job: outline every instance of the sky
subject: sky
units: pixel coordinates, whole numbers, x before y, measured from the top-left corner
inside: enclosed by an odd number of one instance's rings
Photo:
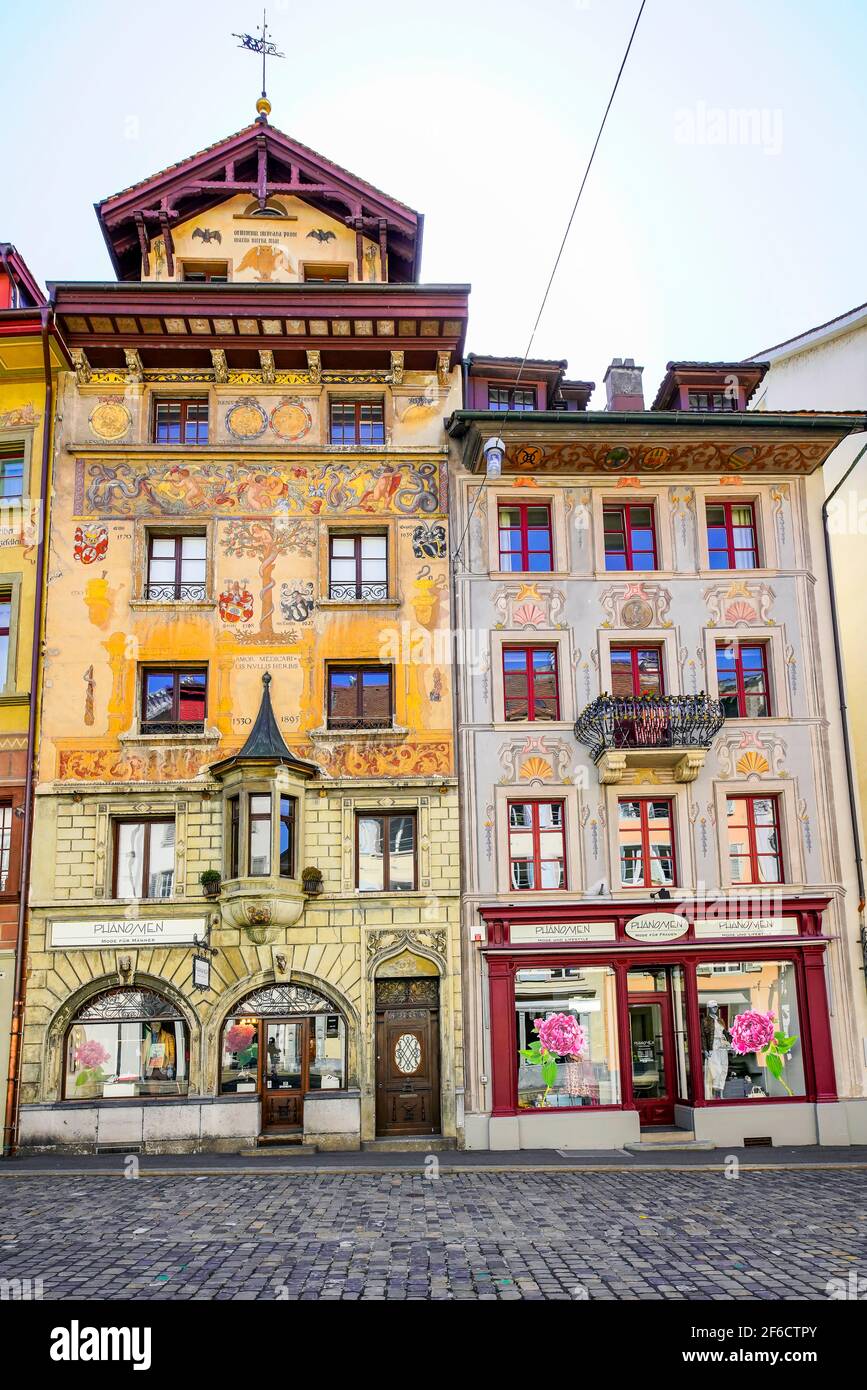
[[[645,367],[645,398],[652,400],[668,359],[738,360],[867,301],[864,247],[867,6],[863,0],[648,0],[533,348],[533,356],[569,359],[569,376],[599,383],[592,405],[604,405],[603,374],[613,356],[630,356]],[[422,280],[471,284],[469,351],[522,356],[640,0],[443,0],[375,6],[351,0],[270,0],[269,23],[285,59],[270,63],[271,123],[426,215]],[[3,0],[0,114],[4,136],[4,177],[0,186],[0,240],[13,241],[41,282],[114,278],[92,204],[250,123],[260,88],[259,60],[238,47],[233,31],[254,32],[262,11],[248,0],[151,0],[147,7]]]

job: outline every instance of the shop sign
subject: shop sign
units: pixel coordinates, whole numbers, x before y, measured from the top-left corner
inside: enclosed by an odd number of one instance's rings
[[[90,948],[146,945],[154,946],[196,943],[197,937],[207,931],[207,920],[200,917],[171,918],[130,918],[87,920],[58,920],[50,924],[50,947],[57,949],[76,947]]]
[[[192,988],[206,990],[210,989],[211,966],[209,957],[194,955],[192,962]]]
[[[535,923],[513,923],[510,927],[510,943],[515,944],[531,943],[540,945],[561,944],[573,944],[591,941],[614,941],[616,936],[615,922],[585,921],[587,922]]]
[[[680,915],[671,913],[647,913],[635,917],[626,922],[624,930],[627,936],[638,941],[656,943],[675,940],[686,934],[689,928],[689,921]]]
[[[696,939],[784,936],[798,936],[798,920],[795,915],[781,918],[740,919],[729,919],[707,920],[693,925]]]

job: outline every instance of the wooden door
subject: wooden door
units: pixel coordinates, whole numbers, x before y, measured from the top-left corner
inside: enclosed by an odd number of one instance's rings
[[[671,1005],[668,993],[629,994],[629,1008],[633,1098],[642,1126],[673,1125],[676,1084],[675,1057]]]
[[[376,1054],[376,1133],[383,1136],[439,1134],[440,1127],[439,1031],[438,980],[388,980],[377,983]]]
[[[260,1021],[259,1060],[261,1083],[263,1132],[297,1132],[303,1129],[303,1102],[308,1083],[309,1051],[309,1019],[269,1019]]]

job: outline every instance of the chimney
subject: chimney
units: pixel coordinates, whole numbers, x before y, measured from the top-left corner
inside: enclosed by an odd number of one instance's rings
[[[642,379],[643,367],[635,367],[634,358],[613,358],[604,376],[607,398],[607,411],[641,411],[645,410]]]

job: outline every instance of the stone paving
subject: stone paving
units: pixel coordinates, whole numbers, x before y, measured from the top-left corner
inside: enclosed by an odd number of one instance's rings
[[[206,1177],[5,1177],[0,1184],[0,1279],[41,1279],[44,1299],[391,1300],[621,1300],[828,1299],[828,1280],[867,1279],[867,1172],[744,1172],[734,1181],[719,1174],[679,1172],[578,1173],[462,1172],[427,1178],[419,1174],[369,1173],[269,1176],[244,1173]]]

